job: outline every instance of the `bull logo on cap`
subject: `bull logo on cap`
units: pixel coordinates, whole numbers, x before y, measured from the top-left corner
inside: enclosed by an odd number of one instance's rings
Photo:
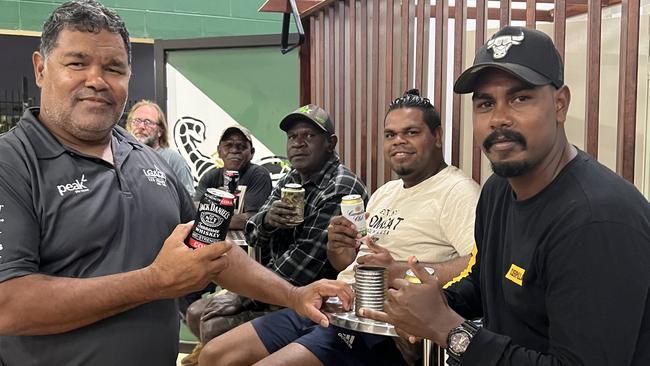
[[[505,35],[499,36],[495,38],[490,39],[487,43],[487,49],[492,49],[493,53],[493,59],[499,59],[505,57],[507,53],[511,46],[516,45],[520,45],[524,38],[523,31],[519,36],[509,35]]]

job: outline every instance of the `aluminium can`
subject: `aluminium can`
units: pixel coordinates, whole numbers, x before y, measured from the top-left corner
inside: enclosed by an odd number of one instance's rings
[[[355,224],[357,230],[362,237],[366,236],[367,232],[364,203],[360,195],[355,194],[344,196],[341,201],[341,212],[344,217],[350,221]]]
[[[234,210],[234,200],[235,196],[225,191],[209,187],[200,200],[194,224],[191,231],[186,240],[186,245],[194,249],[209,245],[217,241],[221,241],[225,240]]]
[[[296,213],[293,218],[293,222],[297,224],[303,222],[304,218],[304,208],[305,190],[300,184],[292,183],[287,183],[281,190],[281,200],[286,203],[294,207]]]
[[[224,173],[224,186],[231,194],[235,194],[237,191],[239,183],[239,171],[235,170],[226,170]]]

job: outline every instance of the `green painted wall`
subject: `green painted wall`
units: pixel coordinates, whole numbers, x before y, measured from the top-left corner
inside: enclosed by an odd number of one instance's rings
[[[257,11],[266,0],[102,0],[103,5],[116,10],[125,21],[132,37],[163,39],[194,38],[199,37],[238,35],[275,34],[281,32],[282,15],[278,13],[261,13]],[[42,25],[53,9],[66,1],[46,0],[0,0],[0,29],[32,31],[42,31]]]
[[[166,60],[172,65],[200,90],[238,122],[246,127],[275,154],[284,156],[286,152],[286,136],[279,128],[279,121],[287,114],[297,107],[299,99],[298,90],[298,64],[297,49],[286,55],[281,54],[277,47],[245,48],[181,51],[170,52]]]

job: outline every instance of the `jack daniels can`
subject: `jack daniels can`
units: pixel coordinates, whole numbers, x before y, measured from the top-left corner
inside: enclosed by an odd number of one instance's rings
[[[191,231],[186,240],[186,245],[194,249],[209,245],[217,241],[221,241],[225,240],[228,230],[230,222],[234,212],[234,200],[235,196],[227,192],[213,188],[208,188],[206,192],[200,200],[194,224]]]

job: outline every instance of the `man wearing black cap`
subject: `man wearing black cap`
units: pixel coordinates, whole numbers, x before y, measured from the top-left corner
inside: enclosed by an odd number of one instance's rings
[[[240,204],[230,222],[229,229],[242,230],[247,220],[257,212],[269,196],[272,189],[271,179],[268,171],[264,168],[251,162],[255,152],[251,133],[248,129],[240,125],[234,125],[225,129],[219,141],[218,150],[219,157],[223,160],[224,166],[220,168],[211,170],[203,175],[196,190],[194,200],[198,202],[208,188],[224,188],[224,175],[226,171],[237,171],[239,175],[238,186]],[[212,297],[201,297],[206,292],[211,292],[215,290],[214,284],[210,284],[205,290],[190,294],[179,300],[180,309],[191,332],[201,339],[201,328],[210,329],[217,329],[221,328],[220,324],[231,319],[216,319],[221,317],[221,309],[227,305],[231,308],[227,315],[233,315],[241,313],[241,301],[238,295],[231,293],[220,294]],[[193,352],[182,360],[183,365],[195,365],[202,346],[199,342]],[[206,311],[213,315],[208,317]],[[206,335],[207,339],[212,338]]]
[[[386,314],[363,309],[363,316],[393,323],[403,336],[428,338],[447,349],[450,365],[474,366],[509,365],[650,365],[650,205],[637,189],[567,141],[564,125],[570,100],[569,88],[563,83],[563,63],[549,36],[538,31],[517,27],[505,27],[494,35],[477,54],[473,66],[460,75],[453,88],[458,93],[472,93],[474,137],[479,142],[495,173],[484,185],[477,209],[475,232],[477,248],[469,274],[442,292],[436,275],[430,276],[413,257],[408,263],[424,284],[412,285],[400,280],[394,282],[385,306]],[[484,328],[478,328],[470,319],[484,318]]]
[[[242,193],[242,206],[239,213],[233,216],[229,228],[243,230],[246,221],[256,213],[264,203],[270,194],[272,189],[271,179],[268,171],[264,168],[251,162],[255,152],[251,135],[249,130],[242,126],[236,125],[225,129],[219,142],[218,149],[219,157],[223,160],[224,166],[210,171],[202,176],[195,194],[195,201],[199,201],[202,196],[208,188],[220,188],[224,186],[224,173],[229,170],[239,172],[239,189]]]
[[[265,204],[256,215],[249,220],[245,229],[248,244],[268,250],[270,257],[268,267],[293,284],[304,285],[320,278],[335,278],[337,273],[327,259],[327,227],[331,217],[340,214],[339,206],[342,197],[351,194],[359,194],[367,203],[367,192],[365,186],[358,177],[340,162],[335,150],[337,142],[334,125],[325,110],[315,105],[311,104],[302,107],[286,116],[280,123],[280,128],[287,133],[287,156],[293,168],[285,177],[280,180]],[[305,189],[304,200],[304,221],[297,224],[293,222],[294,208],[280,200],[282,187],[290,183],[297,183]]]

